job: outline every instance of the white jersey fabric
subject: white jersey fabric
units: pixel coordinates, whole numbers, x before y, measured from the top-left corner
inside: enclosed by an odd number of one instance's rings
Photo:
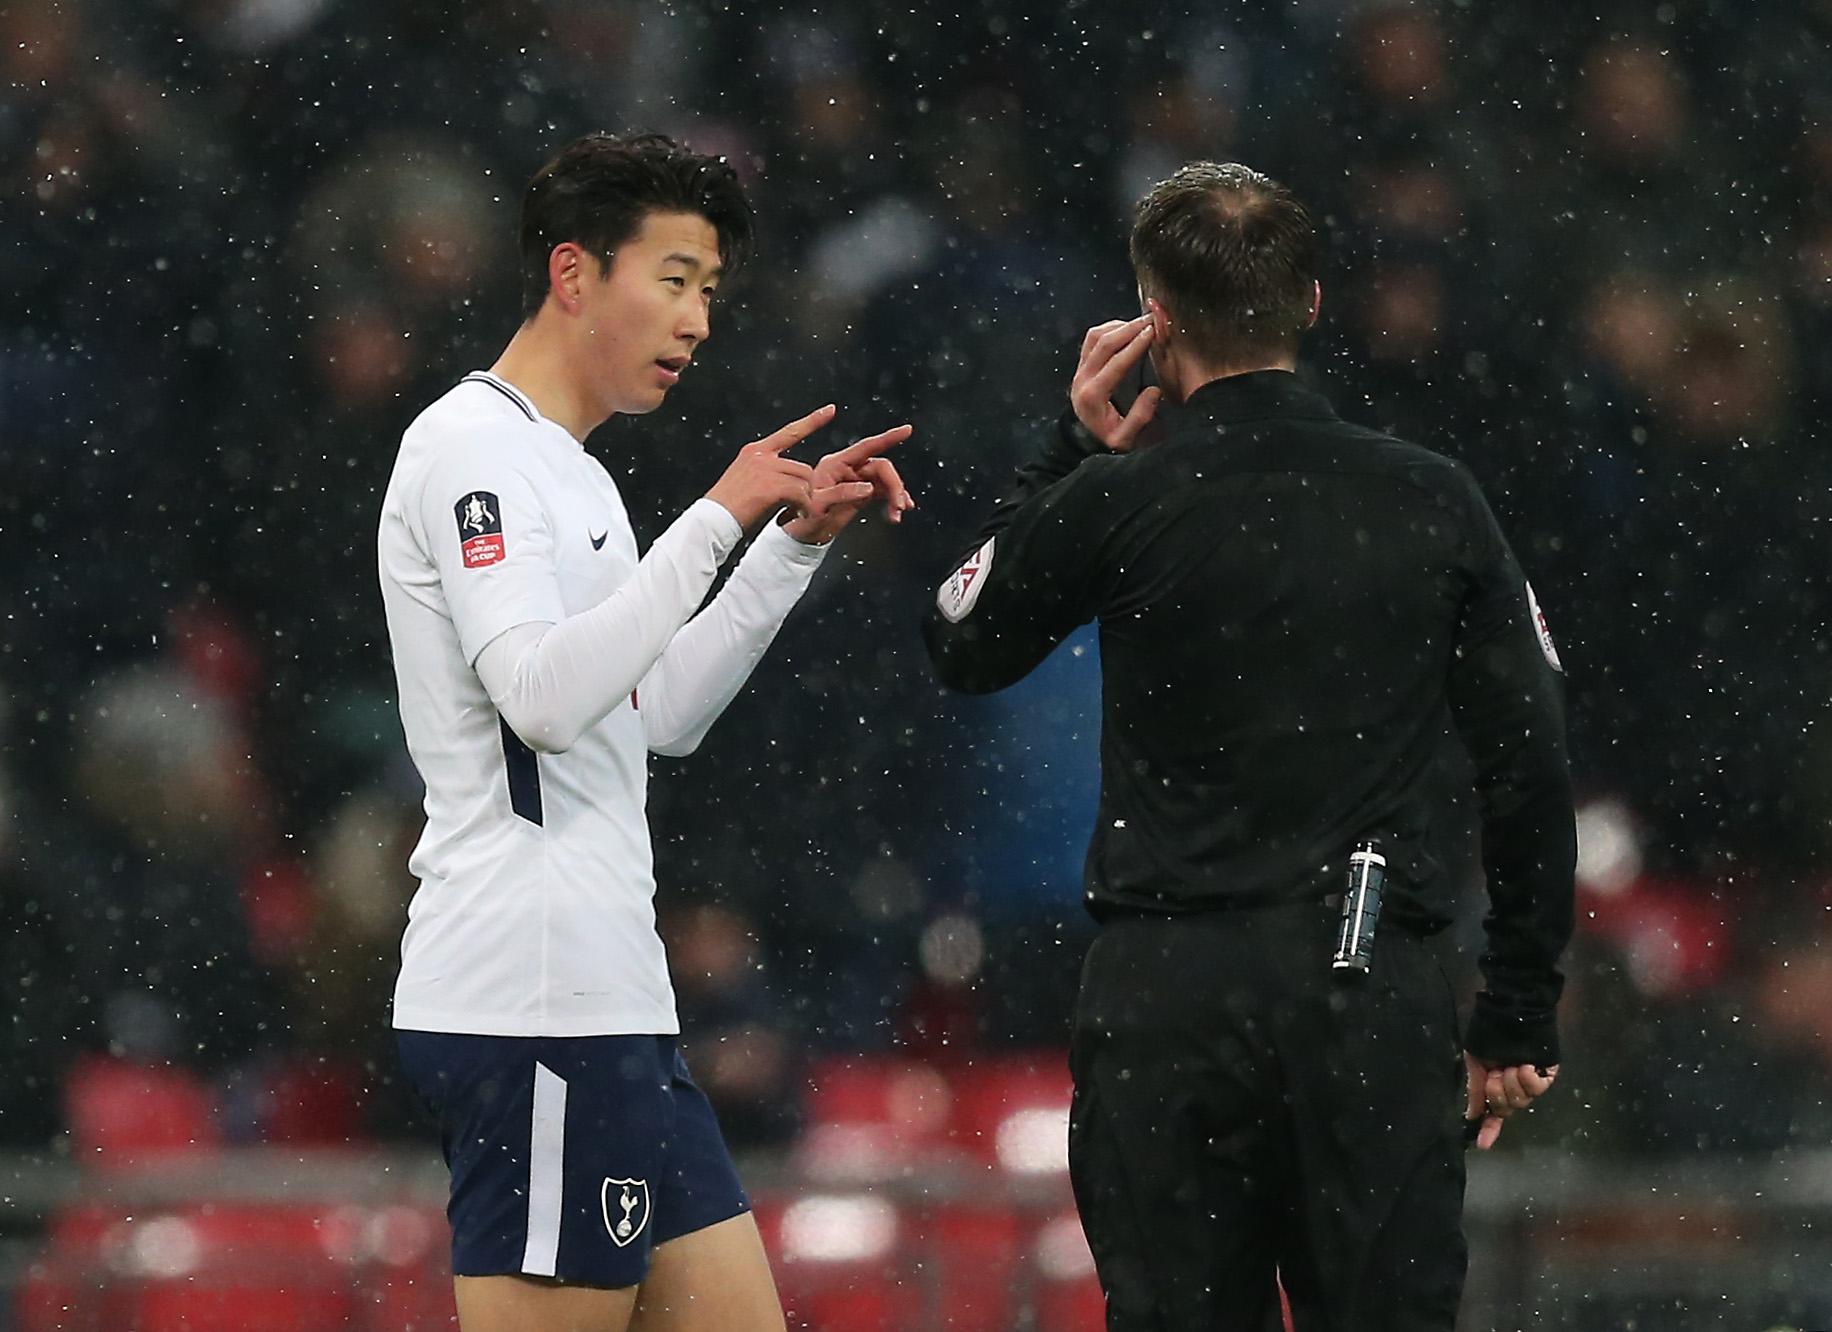
[[[421,883],[410,905],[393,1011],[396,1028],[518,1037],[678,1033],[679,1027],[653,908],[655,882],[645,807],[648,751],[688,752],[746,680],[825,555],[769,523],[713,603],[695,614],[742,533],[732,514],[710,499],[694,503],[641,558],[618,488],[600,463],[505,380],[476,371],[422,413],[406,431],[383,504],[378,543],[380,575],[407,744],[426,786],[426,828],[408,864]]]

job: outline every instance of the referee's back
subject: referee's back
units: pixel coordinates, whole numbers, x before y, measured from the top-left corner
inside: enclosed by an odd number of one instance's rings
[[[1381,837],[1396,879],[1392,910],[1428,929],[1448,921],[1451,905],[1434,853],[1432,766],[1453,719],[1478,768],[1493,891],[1530,898],[1569,840],[1570,803],[1556,653],[1519,569],[1468,470],[1427,450],[1345,422],[1293,374],[1274,370],[1217,379],[1192,394],[1162,442],[1132,454],[1108,454],[1066,426],[989,524],[924,625],[943,682],[975,692],[1000,688],[1022,676],[1076,625],[1098,617],[1104,681],[1101,806],[1088,857],[1087,898],[1097,916],[1123,911],[1168,913],[1324,894],[1339,886],[1344,854],[1358,837]]]
[[[1144,314],[1088,330],[1070,388],[1071,409],[937,594],[924,631],[939,676],[963,690],[994,690],[1022,676],[1082,621],[1099,619],[1104,683],[1101,804],[1087,862],[1088,905],[1104,922],[1085,959],[1070,1028],[1070,1173],[1113,1330],[1278,1325],[1280,1289],[1304,1332],[1452,1332],[1468,1256],[1461,1230],[1465,1140],[1491,1146],[1504,1118],[1550,1089],[1558,1064],[1559,956],[1571,932],[1575,841],[1557,655],[1533,596],[1468,471],[1431,452],[1344,422],[1295,375],[1298,344],[1322,307],[1317,233],[1306,209],[1280,184],[1238,163],[1188,163],[1141,199],[1129,242]],[[1479,991],[1463,1032],[1444,967],[1420,938],[1449,920],[1450,895],[1434,849],[1450,786],[1432,771],[1453,725],[1474,761],[1489,900]],[[1366,838],[1386,852],[1385,897],[1345,893],[1341,907],[1363,929],[1379,921],[1364,968],[1333,965],[1348,855]],[[1162,389],[1120,412],[1111,395],[1148,354]],[[1135,445],[1158,402],[1178,405],[1157,444]]]

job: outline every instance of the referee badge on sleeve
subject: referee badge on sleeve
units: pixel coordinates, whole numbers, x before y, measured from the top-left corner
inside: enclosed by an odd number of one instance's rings
[[[499,500],[492,492],[476,491],[459,500],[454,507],[464,568],[475,568],[495,564],[506,557]]]
[[[996,538],[990,538],[963,563],[938,589],[937,604],[940,613],[951,623],[958,623],[973,610],[992,565]]]
[[[1530,583],[1526,583],[1526,591],[1529,609],[1535,631],[1540,647],[1550,666],[1562,674],[1563,670],[1561,661],[1552,637],[1547,619],[1538,602]]]

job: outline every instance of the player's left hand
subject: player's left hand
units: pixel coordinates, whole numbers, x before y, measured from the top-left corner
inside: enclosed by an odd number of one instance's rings
[[[834,539],[874,497],[884,502],[886,518],[896,524],[916,504],[892,463],[881,455],[910,437],[914,427],[903,425],[859,441],[821,459],[814,469],[811,501],[806,512],[783,524],[790,537],[805,544],[824,544]]]
[[[1551,1088],[1559,1070],[1558,1064],[1542,1069],[1534,1065],[1491,1066],[1465,1052],[1467,1079],[1466,1122],[1473,1125],[1480,1121],[1473,1144],[1480,1150],[1488,1150],[1499,1138],[1505,1118],[1517,1111],[1529,1108],[1532,1102]]]

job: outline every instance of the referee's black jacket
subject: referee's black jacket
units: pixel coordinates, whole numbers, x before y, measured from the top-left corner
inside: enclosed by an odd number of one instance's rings
[[[1338,418],[1325,399],[1282,370],[1214,380],[1191,395],[1159,442],[1131,454],[1110,454],[1066,415],[939,592],[923,627],[934,666],[946,685],[976,693],[997,690],[1022,678],[1077,625],[1099,618],[1103,676],[1102,799],[1087,861],[1086,896],[1093,914],[1184,912],[1326,895],[1340,889],[1347,851],[1360,837],[1379,837],[1390,859],[1386,913],[1425,932],[1449,923],[1452,892],[1432,852],[1439,800],[1431,771],[1452,722],[1477,769],[1490,904],[1481,993],[1464,1044],[1475,1056],[1505,1064],[1556,1062],[1560,955],[1572,929],[1575,836],[1558,655],[1533,596],[1472,475],[1459,463]]]

